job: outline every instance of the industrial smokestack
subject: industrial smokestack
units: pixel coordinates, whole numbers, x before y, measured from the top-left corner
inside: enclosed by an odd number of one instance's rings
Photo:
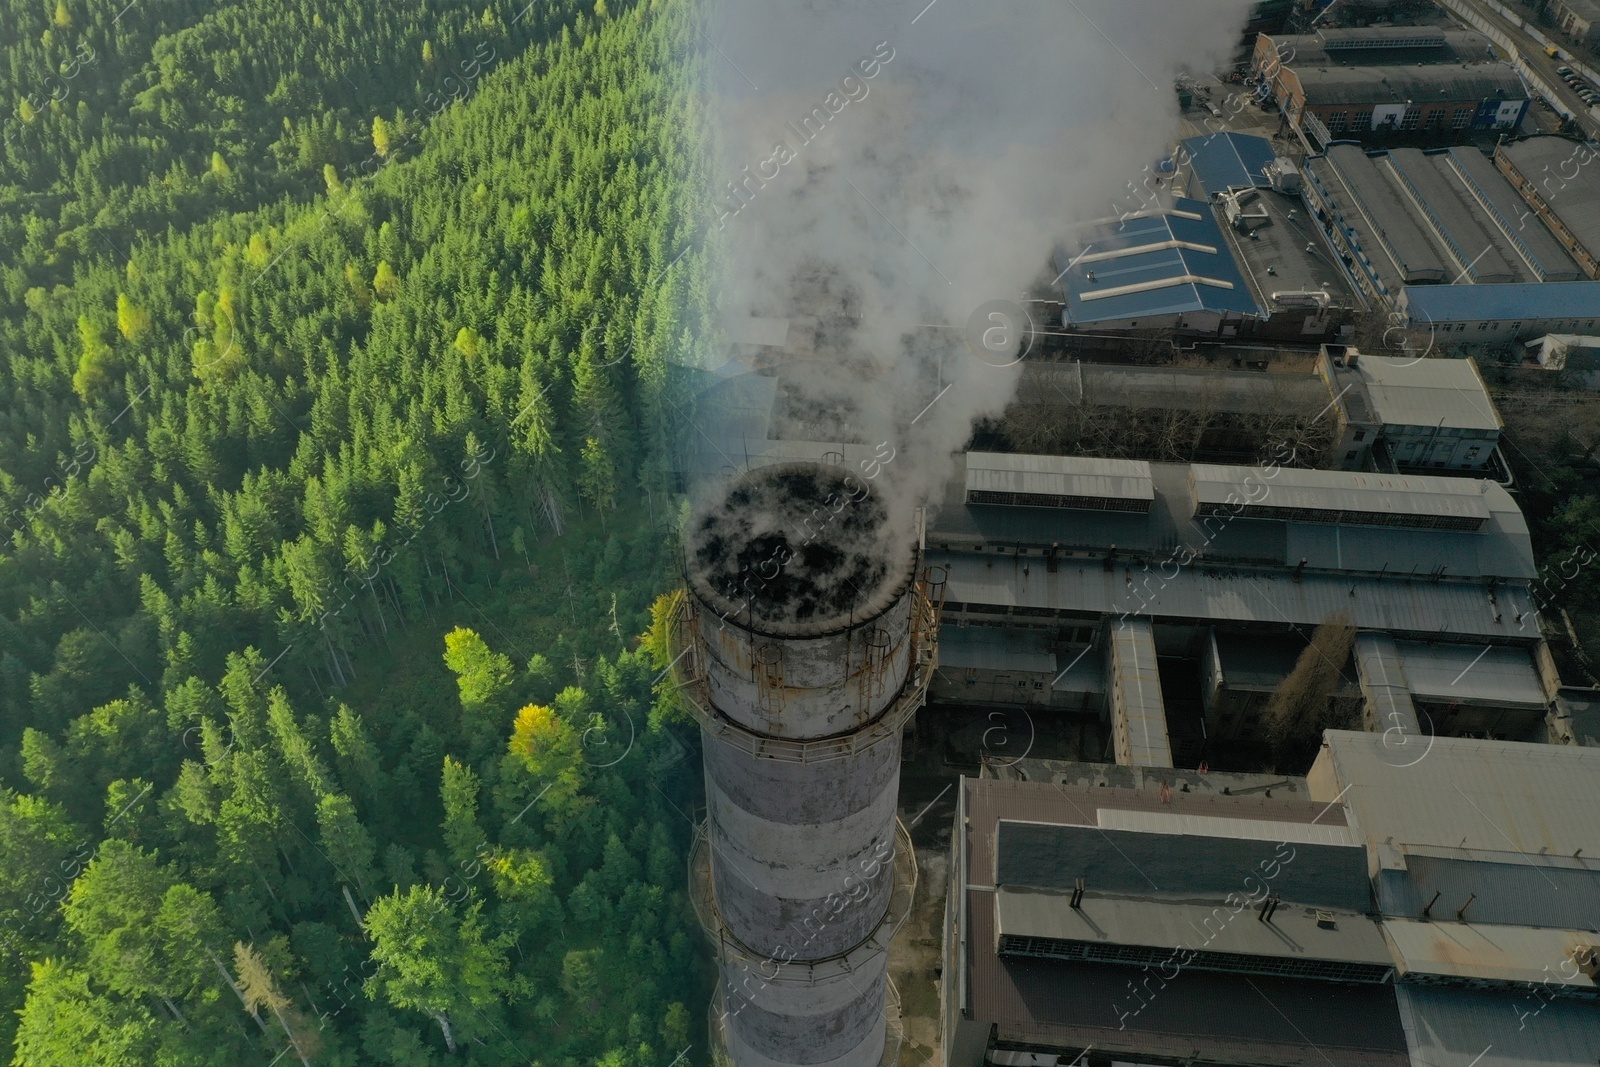
[[[696,896],[719,955],[721,1005],[712,1037],[736,1065],[825,1063],[839,1067],[872,1067],[884,1053],[887,946],[900,917],[892,913],[901,728],[923,702],[934,664],[937,618],[911,529],[898,529],[889,509],[869,482],[840,467],[788,462],[747,473],[701,503],[685,534],[686,595],[674,625],[681,685],[702,727],[707,798],[706,858]]]

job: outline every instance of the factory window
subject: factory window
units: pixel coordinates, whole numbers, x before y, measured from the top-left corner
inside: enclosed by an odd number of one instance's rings
[[[1339,133],[1344,131],[1346,127],[1348,119],[1348,112],[1342,111],[1331,113],[1327,122],[1327,127],[1330,133]]]
[[[1478,330],[1481,331],[1487,330],[1489,323],[1487,322],[1483,322],[1478,325]]]
[[[1345,461],[1351,461],[1355,459],[1358,453],[1354,450],[1346,452]]]
[[[1445,113],[1444,108],[1433,108],[1428,111],[1425,122],[1425,128],[1430,130],[1442,125]]]
[[[1467,462],[1475,462],[1481,450],[1479,447],[1472,447],[1468,449],[1465,457]]]
[[[1471,120],[1472,112],[1468,110],[1461,110],[1456,112],[1452,118],[1451,125],[1452,129],[1459,130],[1467,128]]]
[[[1032,682],[1034,690],[1042,690],[1044,687],[1043,683],[1039,681]]]
[[[1416,107],[1409,107],[1401,121],[1400,128],[1403,130],[1416,130],[1418,126],[1421,114],[1421,109]]]
[[[1372,126],[1372,116],[1370,112],[1358,112],[1354,117],[1352,125],[1353,132],[1360,133],[1371,131]]]
[[[1357,430],[1355,432],[1353,440],[1358,443],[1363,441],[1366,435],[1366,430]]]

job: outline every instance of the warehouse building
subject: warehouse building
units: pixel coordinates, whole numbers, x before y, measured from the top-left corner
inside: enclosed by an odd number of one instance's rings
[[[1431,332],[1439,341],[1460,344],[1524,341],[1550,333],[1592,333],[1600,322],[1600,282],[1583,281],[1543,284],[1408,286],[1400,291],[1395,307],[1410,330]]]
[[[1532,98],[1515,70],[1497,58],[1489,41],[1478,33],[1427,26],[1393,26],[1320,30],[1313,34],[1258,38],[1253,61],[1256,74],[1263,79],[1287,120],[1323,145],[1343,136],[1366,141],[1375,137],[1457,135],[1469,130],[1510,130],[1521,124]]]
[[[1355,144],[1332,144],[1325,155],[1307,160],[1307,200],[1364,287],[1374,295],[1392,303],[1407,285],[1521,285],[1582,279],[1586,275],[1548,231],[1527,210],[1511,187],[1476,149],[1468,147],[1426,153],[1409,147],[1370,155]]]
[[[1441,470],[1482,472],[1491,468],[1503,423],[1473,360],[1370,356],[1342,346],[1323,346],[1316,365],[1337,414],[1338,436],[1332,457],[1340,469],[1415,472]]]
[[[928,563],[948,571],[942,648],[958,650],[934,696],[949,703],[1035,705],[1099,714],[1120,762],[1149,766],[1255,754],[1265,737],[1261,711],[1319,624],[1345,613],[1357,630],[1405,643],[1398,673],[1369,695],[1354,660],[1330,700],[1345,709],[1384,724],[1402,690],[1414,707],[1410,721],[1444,730],[1468,723],[1501,736],[1545,741],[1544,714],[1559,684],[1541,637],[1528,585],[1537,576],[1525,521],[1509,494],[1494,482],[1470,478],[1033,457],[1002,457],[1021,468],[1009,490],[996,483],[997,456],[970,453],[927,532]],[[1466,693],[1438,684],[1442,671],[1454,678],[1473,657],[1495,664],[1501,682],[1483,708],[1457,699]],[[1027,665],[998,653],[1009,642],[1028,655]]]
[[[1308,777],[1221,775],[1031,760],[960,782],[944,923],[944,1067],[1069,1063],[1190,1064],[1198,1047],[1207,1063],[1292,1067],[1435,1067],[1439,1065],[1578,1067],[1600,1060],[1595,914],[1600,906],[1600,750],[1483,740],[1328,731]]]
[[[1579,144],[1560,137],[1543,136],[1499,145],[1495,154],[1495,165],[1591,279],[1600,279],[1600,170],[1590,166],[1600,154],[1593,146]]]
[[[1305,781],[1273,776],[1226,775],[1232,796],[1210,787],[1209,776],[1143,771],[1070,764],[1054,768],[1050,781],[961,780],[945,921],[944,1067],[1061,1063],[1186,1063],[1201,1048],[1208,1063],[1296,1067],[1409,1067],[1405,1035],[1390,983],[1394,964],[1377,921],[1362,842],[1337,805],[1312,802]]]

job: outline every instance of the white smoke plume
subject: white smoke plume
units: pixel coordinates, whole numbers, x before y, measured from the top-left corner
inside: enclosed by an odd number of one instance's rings
[[[896,511],[938,497],[953,453],[964,445],[975,418],[1003,409],[1020,374],[1009,358],[981,357],[968,348],[966,327],[980,306],[995,300],[1018,301],[1048,270],[1051,253],[1077,223],[1115,215],[1145,167],[1166,154],[1179,125],[1174,75],[1209,72],[1232,58],[1249,0],[715,0],[705,31],[719,144],[718,187],[708,192],[709,232],[728,253],[719,302],[726,321],[755,316],[792,319],[790,347],[779,369],[789,437],[868,445],[888,440],[898,452],[877,481]],[[814,318],[817,332],[809,354],[794,338]]]

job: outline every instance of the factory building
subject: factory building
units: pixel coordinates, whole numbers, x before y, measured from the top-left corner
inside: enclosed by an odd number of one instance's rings
[[[1436,470],[1483,472],[1491,467],[1503,423],[1473,360],[1371,356],[1343,346],[1323,346],[1316,367],[1337,413],[1338,436],[1331,458],[1340,469],[1427,473]]]
[[[1280,776],[1212,775],[1087,764],[1058,764],[1041,780],[962,779],[958,797],[945,925],[943,1067],[1059,1063],[1188,1063],[1203,1048],[1205,1063],[1289,1067],[1409,1067],[1405,1033],[1392,989],[1393,961],[1377,921],[1362,842],[1338,805],[1314,802],[1304,781]]]
[[[1590,278],[1600,279],[1600,172],[1589,166],[1596,159],[1596,149],[1558,137],[1543,136],[1501,144],[1495,152],[1495,165],[1570,254]]]
[[[1045,457],[1004,457],[1029,471],[1008,495],[995,480],[996,457],[969,454],[928,532],[928,562],[948,572],[942,647],[968,659],[947,660],[936,698],[954,703],[1032,705],[1099,714],[1118,760],[1147,766],[1162,758],[1181,765],[1255,750],[1265,738],[1261,710],[1319,625],[1343,614],[1358,632],[1401,642],[1400,671],[1366,688],[1356,655],[1330,700],[1370,721],[1383,721],[1401,690],[1440,729],[1480,727],[1501,736],[1546,741],[1546,714],[1559,686],[1528,589],[1536,574],[1526,523],[1505,488],[1484,479],[1198,464],[1169,464]],[[1502,680],[1480,707],[1438,678],[1481,655]],[[1004,646],[1027,651],[1028,663],[1000,659]]]
[[[1459,135],[1469,130],[1510,130],[1520,125],[1532,98],[1515,70],[1497,58],[1489,41],[1479,33],[1428,26],[1393,26],[1346,29],[1324,28],[1312,34],[1257,38],[1253,68],[1270,90],[1288,122],[1322,144],[1344,137],[1359,139]]]
[[[1461,344],[1524,341],[1551,333],[1592,333],[1600,322],[1600,282],[1586,281],[1543,284],[1408,286],[1401,290],[1395,307],[1410,330],[1431,333],[1439,342]]]
[[[1428,153],[1409,147],[1369,155],[1355,144],[1335,143],[1321,156],[1307,160],[1307,200],[1362,285],[1376,297],[1393,304],[1405,286],[1503,285],[1531,289],[1534,283],[1575,281],[1586,274],[1520,200],[1513,188],[1475,148],[1460,147]]]
[[[1491,1067],[1579,1067],[1600,1059],[1595,912],[1600,903],[1600,833],[1592,815],[1600,799],[1600,751],[1460,738],[1329,731],[1307,778],[1219,774],[1027,760],[960,782],[945,913],[944,1067],[1062,1063],[1189,1063],[1199,1047],[1208,1063],[1268,1067],[1431,1067],[1448,1062]]]

